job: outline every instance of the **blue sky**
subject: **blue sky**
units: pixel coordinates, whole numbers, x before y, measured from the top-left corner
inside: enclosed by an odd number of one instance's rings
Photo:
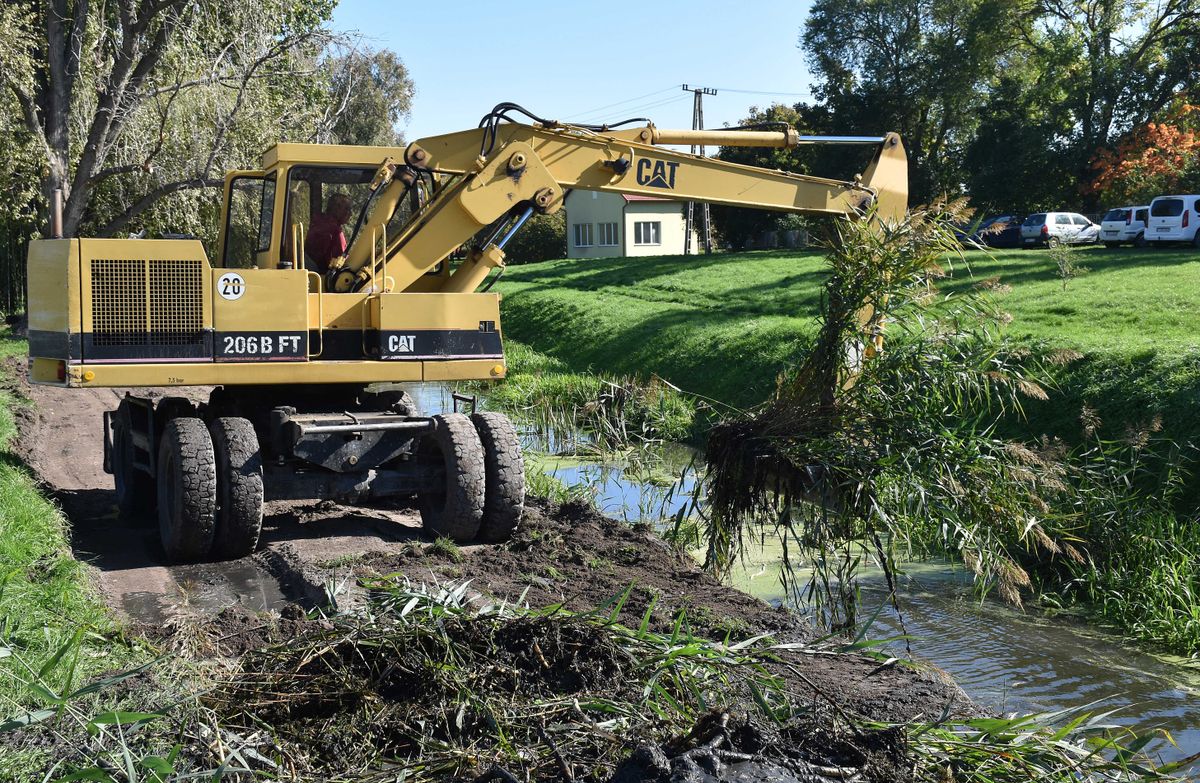
[[[797,42],[810,3],[742,3],[712,0],[646,3],[615,0],[601,4],[531,0],[515,4],[474,0],[416,5],[389,0],[341,0],[334,15],[335,29],[360,32],[370,45],[394,49],[407,65],[417,89],[411,120],[401,128],[408,140],[475,127],[480,117],[501,101],[517,102],[540,116],[567,120],[604,122],[646,115],[661,127],[691,128],[692,95],[679,89],[682,83],[718,88],[718,95],[703,98],[706,127],[737,123],[751,106],[781,102],[792,103],[810,96],[810,78]]]

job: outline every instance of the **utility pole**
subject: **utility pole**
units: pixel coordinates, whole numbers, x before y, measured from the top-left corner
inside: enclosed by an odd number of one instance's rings
[[[716,95],[718,90],[705,87],[691,87],[687,84],[682,84],[682,90],[686,92],[692,92],[694,96],[693,109],[693,130],[703,130],[704,126],[702,100],[703,95]],[[710,208],[708,203],[701,203],[701,235],[706,254],[712,252]],[[685,233],[685,255],[692,252],[691,245],[694,226],[694,218],[695,202],[689,202],[687,208],[687,215]],[[705,154],[705,149],[703,145],[691,145],[691,154],[699,153],[702,158]]]

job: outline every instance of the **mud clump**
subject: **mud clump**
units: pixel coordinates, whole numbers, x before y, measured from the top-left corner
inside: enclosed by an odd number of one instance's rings
[[[497,546],[464,548],[462,559],[446,557],[434,547],[413,546],[399,553],[369,553],[356,565],[355,572],[359,577],[401,572],[415,580],[428,579],[430,574],[445,579],[470,578],[474,587],[498,598],[514,599],[523,595],[530,606],[560,604],[569,610],[588,611],[605,604],[629,590],[619,614],[623,622],[638,624],[649,608],[651,628],[660,630],[671,627],[681,609],[688,609],[688,620],[695,629],[718,635],[733,631],[735,636],[751,628],[811,637],[813,631],[795,615],[726,586],[704,571],[686,554],[675,550],[647,527],[634,527],[608,518],[582,501],[558,505],[533,498],[512,540]]]
[[[243,654],[238,670],[201,698],[224,726],[240,737],[269,726],[271,748],[305,779],[351,778],[367,769],[412,768],[417,779],[626,781],[823,780],[897,781],[906,778],[906,748],[883,732],[846,726],[824,705],[811,705],[766,666],[770,642],[752,640],[743,649],[709,641],[677,628],[666,634],[619,625],[609,613],[574,614],[560,608],[536,611],[504,605],[479,606],[459,588],[432,593],[393,580],[377,584],[371,613],[310,622],[296,639]]]

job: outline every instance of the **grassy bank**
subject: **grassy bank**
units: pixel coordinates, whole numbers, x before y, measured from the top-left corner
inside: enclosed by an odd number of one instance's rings
[[[504,293],[505,333],[577,371],[594,369],[602,374],[659,376],[687,392],[745,408],[764,400],[773,389],[778,374],[814,334],[825,270],[820,252],[770,251],[706,256],[565,260],[513,267],[497,287]],[[982,284],[997,290],[1012,319],[1009,336],[1042,352],[1064,348],[1084,355],[1080,361],[1051,369],[1059,390],[1048,403],[1029,405],[1028,435],[1047,433],[1076,439],[1079,414],[1085,401],[1117,435],[1131,422],[1162,412],[1167,436],[1199,433],[1200,358],[1193,325],[1200,317],[1200,253],[1192,249],[1153,250],[1088,248],[1074,251],[1073,260],[1088,271],[1063,286],[1056,263],[1046,251],[970,252],[946,270],[953,275],[940,285],[950,295]]]
[[[1020,578],[1007,589],[1043,594],[1048,600],[1084,603],[1101,621],[1127,634],[1186,655],[1200,653],[1200,624],[1194,607],[1200,590],[1200,539],[1191,531],[1198,485],[1190,477],[1192,449],[1175,447],[1200,438],[1200,371],[1192,326],[1200,312],[1200,255],[1193,249],[1166,250],[1071,250],[1070,262],[1088,270],[1064,283],[1055,256],[1045,251],[973,252],[947,266],[941,293],[959,297],[980,287],[994,293],[1011,317],[1005,336],[1021,350],[1043,359],[1052,385],[1048,399],[1023,399],[1026,417],[1007,416],[1001,434],[1031,442],[1045,435],[1062,438],[1071,449],[1047,445],[1028,453],[1029,465],[1013,464],[1012,475],[1027,475],[1057,496],[1046,509],[1029,508],[1054,542],[1037,544],[1027,527],[1015,527],[1004,546]],[[818,253],[788,254],[776,252],[681,258],[558,261],[516,269],[506,280],[506,331],[577,370],[661,375],[684,389],[750,407],[769,393],[779,372],[815,334],[825,262]]]
[[[0,722],[47,718],[40,710],[56,710],[60,700],[104,672],[137,664],[151,657],[138,645],[129,643],[118,634],[89,583],[85,567],[74,558],[68,541],[68,524],[58,507],[44,496],[29,471],[14,450],[17,417],[29,402],[20,397],[12,373],[24,365],[10,360],[26,353],[26,342],[0,335],[0,448]],[[0,778],[18,780],[46,754],[45,749],[0,753]]]
[[[504,382],[473,385],[468,387],[486,394],[489,408],[506,411],[527,424],[532,424],[568,440],[562,447],[577,449],[583,444],[574,441],[580,434],[601,447],[623,447],[631,443],[659,440],[683,441],[692,433],[698,409],[704,404],[657,377],[596,373],[574,369],[564,361],[534,350],[520,341],[508,340],[505,347],[509,372]]]

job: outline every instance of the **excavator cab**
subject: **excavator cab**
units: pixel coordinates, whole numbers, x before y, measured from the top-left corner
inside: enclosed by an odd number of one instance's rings
[[[347,244],[352,239],[355,227],[365,215],[371,193],[370,186],[381,161],[387,157],[388,149],[318,145],[275,145],[264,156],[262,170],[229,172],[225,178],[218,254],[219,266],[226,268],[287,269],[317,269],[330,260],[306,257],[306,246],[311,249],[319,243],[312,241],[314,225],[322,237],[343,234]],[[348,215],[344,222],[332,222],[330,203],[346,203]]]

